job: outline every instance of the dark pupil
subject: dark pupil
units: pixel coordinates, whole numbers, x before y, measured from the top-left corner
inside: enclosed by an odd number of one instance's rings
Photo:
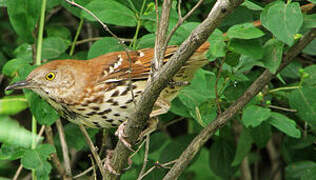
[[[52,73],[51,75],[50,73],[48,76],[49,79],[52,79],[53,77]]]

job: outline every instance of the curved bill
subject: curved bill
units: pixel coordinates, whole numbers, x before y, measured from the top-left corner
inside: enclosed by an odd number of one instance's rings
[[[8,91],[6,90],[11,90],[18,89],[27,88],[31,86],[31,82],[29,81],[21,81],[17,82],[6,87],[5,90]]]

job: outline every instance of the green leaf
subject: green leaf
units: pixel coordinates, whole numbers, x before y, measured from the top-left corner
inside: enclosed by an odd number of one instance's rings
[[[241,133],[238,142],[237,149],[235,154],[234,159],[232,163],[232,166],[236,166],[239,165],[248,154],[250,152],[253,141],[252,137],[248,129],[244,128]]]
[[[247,0],[241,4],[243,5],[241,6],[244,6],[251,10],[257,11],[261,10],[260,11],[264,9],[260,6],[251,1]]]
[[[273,126],[275,127],[286,134],[291,137],[298,138],[302,137],[301,136],[301,134],[300,130],[296,128],[296,125],[295,121],[282,114],[274,112],[272,112],[271,115],[271,117],[268,122]]]
[[[310,15],[304,15],[303,29],[308,29],[315,28],[316,26],[316,14],[312,14]]]
[[[10,0],[6,2],[7,6],[7,9],[10,20],[10,22],[12,25],[17,34],[25,41],[31,44],[33,43],[34,39],[32,34],[36,24],[39,17],[41,4],[42,2],[39,0]]]
[[[251,135],[252,138],[255,143],[258,147],[259,148],[265,148],[268,142],[272,135],[271,126],[269,123],[265,122],[263,122],[258,126],[254,128],[249,128]]]
[[[288,65],[280,72],[283,78],[284,77],[289,78],[296,79],[300,78],[301,74],[300,76],[299,69],[303,68],[302,67],[302,64],[296,61],[293,61]],[[306,81],[305,79],[304,82]]]
[[[217,114],[217,109],[215,101],[215,99],[211,100],[209,100],[202,103],[197,107],[195,108],[195,112],[191,111],[190,113],[199,124],[203,127],[205,127],[216,118]]]
[[[83,11],[79,8],[70,4],[65,1],[61,1],[61,5],[70,12],[71,12],[71,14],[78,17],[79,18],[81,18],[81,11]],[[76,0],[75,2],[80,5],[84,7],[90,2],[92,1],[90,0]]]
[[[210,166],[212,170],[216,175],[224,178],[225,179],[230,179],[234,173],[234,171],[237,169],[231,166],[234,156],[234,149],[231,144],[230,144],[222,139],[220,139],[213,143],[210,149],[210,161],[209,159]]]
[[[242,24],[238,24],[233,26],[228,29],[227,34],[229,38],[246,39],[253,39],[261,37],[264,35],[264,32],[263,32],[259,29],[255,27],[254,26],[252,23],[246,23]]]
[[[294,162],[288,165],[285,169],[285,179],[299,179],[303,176],[305,175],[313,169],[315,169],[316,167],[316,163],[311,161],[297,161],[299,162]]]
[[[172,102],[172,104],[170,110],[173,113],[183,117],[187,117],[187,118],[191,117],[189,111],[183,104],[179,98],[175,98]]]
[[[303,86],[302,88],[292,91],[289,96],[289,103],[291,108],[297,110],[297,115],[303,120],[315,126],[316,126],[316,119],[315,121],[316,113],[316,93],[315,95],[316,88],[309,87],[305,87]]]
[[[69,45],[69,44],[66,43],[66,41],[59,37],[48,37],[43,40],[43,47],[42,51],[43,53],[42,58],[45,59],[53,59],[58,57],[63,53],[65,52]]]
[[[316,40],[315,39],[307,45],[303,50],[304,53],[315,56],[316,54]]]
[[[282,1],[277,1],[274,3],[272,3],[266,6],[261,14],[260,19],[262,23],[263,26],[273,33],[274,36],[278,39],[290,46],[293,45],[294,41],[294,35],[299,32],[301,25],[302,27],[303,21],[303,16],[301,12],[299,3],[298,2],[294,2],[287,4],[286,4]]]
[[[180,45],[191,33],[199,24],[200,23],[194,22],[187,22],[189,23],[185,23],[179,27],[172,37],[169,43],[171,45]]]
[[[251,57],[255,59],[260,59],[262,58],[264,53],[264,49],[262,48],[261,44],[258,39],[246,40],[236,39],[232,39],[230,44],[228,48],[232,51],[236,53],[237,53]]]
[[[44,125],[52,125],[59,117],[57,113],[47,102],[42,99],[36,94],[27,90],[22,90],[25,92],[25,96],[27,99],[30,105],[30,109],[32,113],[35,117],[38,123]]]
[[[33,52],[31,44],[24,43],[22,44],[15,49],[13,53],[14,54],[16,58],[20,59],[25,62],[30,63],[34,62],[33,61]]]
[[[55,25],[50,25],[45,27],[47,34],[48,37],[59,37],[65,40],[71,40],[72,36],[71,38],[71,33],[69,29],[63,26]]]
[[[100,56],[101,55],[111,52],[120,51],[124,50],[123,46],[119,44],[119,42],[115,39],[112,37],[106,37],[102,39],[97,41],[93,44],[89,50],[88,55],[88,59],[89,59]]]
[[[17,73],[19,69],[23,68],[26,64],[29,64],[26,62],[22,60],[24,59],[14,59],[9,61],[4,65],[4,66],[2,70],[2,73],[7,76],[13,77]]]
[[[49,179],[49,174],[52,168],[50,164],[50,163],[47,162],[47,158],[48,158],[50,154],[56,152],[54,147],[52,145],[46,144],[42,144],[35,149],[27,150],[24,154],[21,160],[22,165],[27,169],[34,170],[36,170],[36,175],[38,179]]]
[[[212,57],[224,57],[225,55],[225,49],[226,43],[225,45],[223,34],[219,29],[215,29],[215,30],[208,39],[208,41],[211,45],[208,52],[207,53],[207,57],[211,56]]]
[[[3,144],[1,145],[0,154],[0,160],[14,160],[18,159],[22,157],[26,149],[25,148],[12,145],[8,144]]]
[[[129,8],[118,2],[111,0],[103,1],[105,0],[93,0],[92,2],[88,3],[85,7],[95,14],[98,18],[100,18],[102,22],[121,26],[136,26],[137,22],[135,15]],[[97,21],[93,17],[86,12],[82,10],[82,16],[87,19],[91,21]]]
[[[275,39],[269,39],[271,40],[267,41],[263,48],[264,48],[264,55],[262,59],[265,69],[266,67],[271,73],[275,74],[278,68],[282,60],[283,50],[283,43]]]
[[[210,160],[208,151],[206,148],[202,148],[200,152],[196,161],[191,165],[190,164],[189,168],[185,171],[189,173],[194,173],[194,179],[202,179],[221,180],[221,178],[220,178],[213,173],[210,168],[210,167],[206,165],[209,164],[209,160]]]
[[[31,132],[25,129],[18,124],[19,123],[15,121],[6,116],[0,116],[0,142],[16,146],[17,147],[30,147],[32,143],[33,136]],[[37,139],[39,138],[38,136]]]
[[[264,121],[268,119],[271,115],[271,110],[268,108],[266,108],[254,105],[249,105],[244,109],[242,117],[242,123],[247,127],[256,127],[262,123]]]
[[[316,85],[316,65],[314,64],[315,65],[311,65],[304,68],[304,72],[307,73],[308,73],[308,77],[304,79],[303,83],[309,86],[313,86]]]
[[[0,100],[0,114],[9,115],[13,115],[18,113],[24,110],[28,107],[28,105],[27,101],[24,96],[18,95],[20,96],[7,96],[1,99]]]
[[[155,34],[151,33],[152,34],[147,34],[143,36],[139,39],[138,40],[137,45],[137,49],[147,48],[151,48],[155,46],[155,38],[156,38]]]

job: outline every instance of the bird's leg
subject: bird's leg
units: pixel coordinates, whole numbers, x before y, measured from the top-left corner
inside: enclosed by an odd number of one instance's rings
[[[119,140],[130,150],[133,152],[135,151],[130,147],[132,147],[131,144],[124,138],[129,137],[125,134],[124,130],[127,123],[127,120],[125,121],[121,124],[119,126],[116,132],[115,133],[116,136],[118,136]]]
[[[105,158],[104,168],[110,172],[110,173],[118,176],[121,175],[121,174],[116,171],[111,165],[111,158],[112,160],[114,150],[107,150],[106,159]],[[126,171],[131,168],[132,164],[132,161],[130,157],[128,159],[128,167],[123,169],[123,171]]]

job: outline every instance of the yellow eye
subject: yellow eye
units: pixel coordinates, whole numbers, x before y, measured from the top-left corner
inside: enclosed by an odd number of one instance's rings
[[[46,74],[45,78],[47,78],[45,79],[50,81],[55,79],[55,74],[53,72],[49,72],[51,73]]]

